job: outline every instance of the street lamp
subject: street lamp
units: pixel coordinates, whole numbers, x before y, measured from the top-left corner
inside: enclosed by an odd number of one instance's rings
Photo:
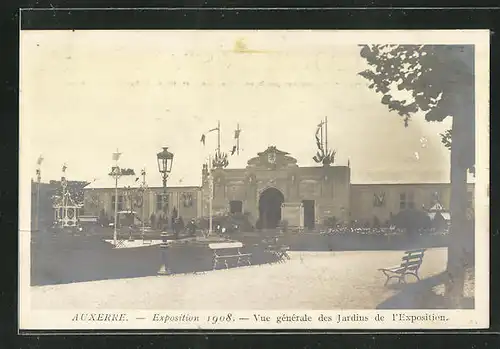
[[[172,168],[174,154],[168,151],[168,147],[163,147],[163,150],[157,154],[158,167],[159,171],[162,176],[163,184],[163,194],[162,199],[163,202],[164,216],[168,224],[167,211],[167,204],[166,200],[167,196],[167,180]],[[162,238],[162,242],[161,246],[162,254],[162,264],[158,274],[168,274],[167,261],[167,251],[168,246],[167,241],[167,232],[163,228],[161,234]]]
[[[165,218],[167,218],[167,200],[166,202],[167,196],[167,180],[170,173],[172,169],[172,166],[174,154],[168,151],[168,147],[163,147],[163,150],[159,153],[157,155],[158,167],[159,171],[162,176],[163,184],[163,207],[165,215]]]
[[[114,247],[117,247],[117,241],[118,209],[118,181],[121,176],[121,169],[120,169],[117,164],[116,166],[112,167],[111,176],[114,177],[115,181],[115,191],[114,210],[113,239],[113,243]]]

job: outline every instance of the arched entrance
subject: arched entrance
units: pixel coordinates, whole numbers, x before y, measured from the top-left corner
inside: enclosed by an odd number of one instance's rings
[[[281,191],[275,188],[268,188],[261,193],[259,201],[259,219],[263,229],[272,229],[277,227],[281,219],[281,205],[284,201],[284,196]]]

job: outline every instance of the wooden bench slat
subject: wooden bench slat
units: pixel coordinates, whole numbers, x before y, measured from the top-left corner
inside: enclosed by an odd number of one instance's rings
[[[402,261],[401,266],[408,265],[417,264],[422,262],[422,259],[418,259],[420,260],[408,260]]]
[[[252,256],[252,253],[243,253],[239,250],[244,246],[241,242],[226,242],[222,243],[215,243],[209,244],[209,248],[213,250],[213,269],[216,269],[218,264],[223,261],[226,268],[229,268],[228,263],[229,259],[237,259],[237,266],[239,266],[241,262],[245,262],[249,265],[251,265],[250,257]]]
[[[408,250],[404,252],[406,253],[413,253],[424,252],[427,250],[425,249],[417,249],[413,250]]]
[[[244,247],[242,246],[244,245],[240,242],[228,242],[226,243],[211,243],[208,245],[210,249],[216,250],[221,249],[231,249]]]
[[[423,254],[411,255],[405,255],[401,258],[404,259],[408,259],[423,258],[424,254],[422,253]]]
[[[383,272],[387,279],[385,284],[386,286],[390,279],[395,278],[399,279],[399,283],[405,282],[405,275],[414,275],[419,281],[418,271],[422,264],[425,253],[425,249],[418,249],[412,250],[405,251],[401,259],[401,264],[398,266],[378,269]]]

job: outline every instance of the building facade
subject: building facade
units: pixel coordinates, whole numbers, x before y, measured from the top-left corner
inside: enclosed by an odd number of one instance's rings
[[[389,183],[351,184],[351,167],[344,166],[299,167],[296,160],[287,153],[271,146],[249,160],[245,168],[237,169],[213,168],[211,183],[208,167],[204,164],[201,175],[201,186],[167,187],[167,211],[170,218],[174,212],[185,219],[208,217],[210,210],[210,196],[212,196],[212,215],[235,213],[246,214],[252,224],[259,224],[264,228],[275,228],[281,219],[281,205],[302,205],[304,214],[304,225],[309,228],[313,228],[327,219],[335,218],[337,222],[357,221],[362,224],[371,224],[376,220],[381,223],[388,222],[392,216],[405,209],[430,209],[437,201],[449,210],[450,190],[450,183]],[[135,182],[127,184],[121,181],[118,191],[118,211],[131,210],[148,219],[153,214],[157,217],[163,216],[163,187],[152,187],[144,190]],[[85,187],[85,215],[98,215],[103,213],[110,218],[114,215],[115,190],[113,180],[103,184],[93,183]],[[469,184],[469,208],[472,216],[474,204],[474,184]]]
[[[361,222],[362,224],[371,223],[376,220],[382,223],[390,221],[391,217],[403,210],[410,209],[428,210],[438,203],[448,210],[450,206],[450,193],[451,187],[449,183],[385,183],[383,184],[351,184],[351,205],[350,209],[352,219]],[[473,215],[474,203],[474,186],[471,182],[468,186],[468,203],[469,215]]]
[[[167,216],[171,217],[174,212],[185,220],[199,217],[201,210],[201,192],[200,187],[185,186],[183,187],[168,187],[166,200],[163,199],[164,195],[163,188],[159,187],[154,187],[143,189],[138,186],[127,186],[123,183],[119,183],[118,190],[118,212],[123,211],[133,211],[140,220],[144,219],[146,223],[150,222],[152,214],[157,219],[164,216],[164,204],[166,204]],[[115,200],[115,188],[96,184],[89,184],[84,190],[84,215],[89,216],[99,216],[103,215],[110,220],[114,218]]]
[[[346,218],[349,208],[350,168],[346,166],[308,167],[299,167],[296,160],[287,153],[274,147],[270,147],[248,161],[246,169],[227,169],[217,168],[213,170],[213,197],[212,210],[216,213],[228,212],[233,213],[245,213],[253,224],[259,222],[263,228],[275,228],[281,218],[281,204],[303,204],[305,226],[312,227],[326,216],[333,216]],[[208,213],[208,199],[211,191],[208,172],[206,167],[203,176],[204,210]]]

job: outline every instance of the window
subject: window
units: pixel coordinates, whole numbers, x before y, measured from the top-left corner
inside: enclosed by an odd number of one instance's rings
[[[118,211],[122,211],[123,209],[123,196],[119,195],[118,198]],[[112,211],[114,211],[115,205],[115,197],[113,194],[112,199]]]
[[[406,209],[406,193],[400,193],[400,210],[402,210]]]
[[[415,207],[414,197],[414,193],[410,191],[411,192],[405,193],[400,193],[400,210],[410,209],[414,209]]]
[[[156,210],[159,211],[163,211],[164,207],[163,198],[164,194],[162,193],[160,194],[156,194]],[[167,207],[167,212],[168,210],[169,198],[168,193],[165,198],[165,203]]]
[[[408,195],[407,207],[410,209],[414,209],[415,207],[414,197],[414,193],[413,192],[409,192]]]
[[[242,213],[242,201],[230,201],[229,205],[230,207],[230,213],[233,214],[238,213]]]

